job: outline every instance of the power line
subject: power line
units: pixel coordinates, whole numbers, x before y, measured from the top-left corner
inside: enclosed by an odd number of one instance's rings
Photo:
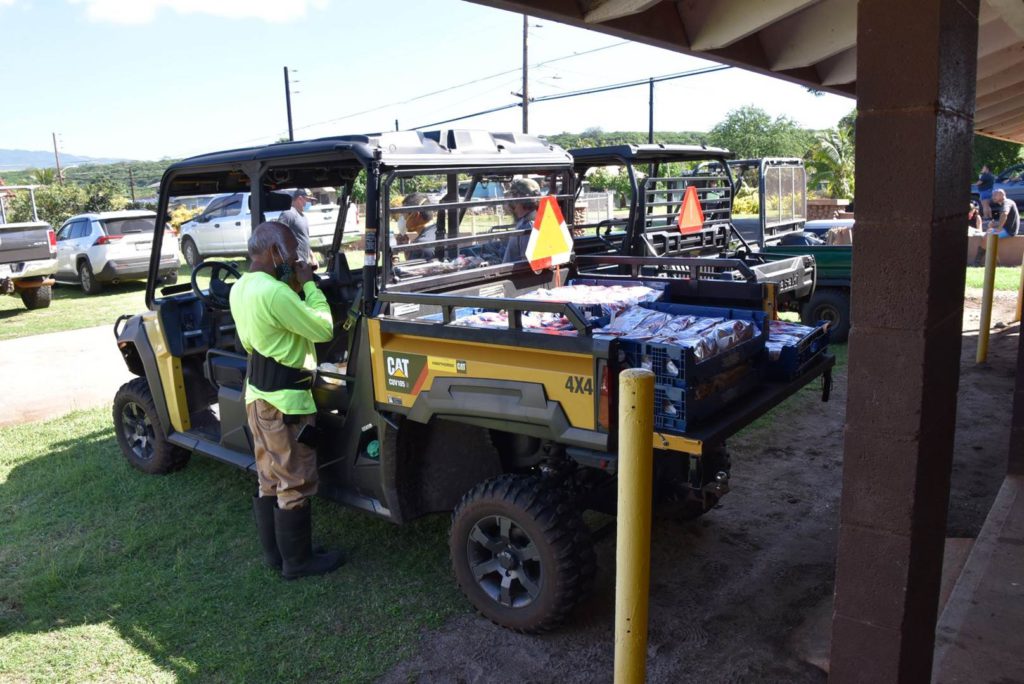
[[[727,65],[720,65],[692,70],[668,75],[594,87],[570,92],[554,94],[533,98],[532,102],[536,103],[607,92],[626,88],[673,80],[716,72],[732,68]],[[411,130],[416,130],[454,122],[521,106],[520,102],[515,102],[452,118],[412,127]]]
[[[378,111],[391,107],[408,104],[434,96],[503,76],[521,71],[521,67],[482,77],[469,81],[419,95],[404,100],[398,101],[338,117],[298,127],[303,129],[332,123]],[[533,64],[529,68],[538,68],[550,64],[590,54],[627,44],[631,41],[621,41],[588,50],[558,57]]]

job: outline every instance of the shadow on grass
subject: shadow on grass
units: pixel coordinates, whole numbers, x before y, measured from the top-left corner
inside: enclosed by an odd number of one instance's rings
[[[157,667],[181,679],[366,681],[376,676],[407,653],[422,628],[439,626],[448,615],[468,609],[458,594],[448,570],[445,515],[399,527],[321,500],[315,500],[316,535],[324,544],[346,548],[351,562],[333,575],[286,583],[262,564],[250,511],[254,480],[249,474],[197,457],[185,470],[166,476],[149,476],[133,470],[124,460],[111,433],[107,412],[91,411],[50,423],[22,426],[0,434],[0,445],[14,448],[0,457],[0,478],[13,462],[5,481],[0,480],[0,522],[4,539],[0,549],[0,641],[8,655],[4,669],[16,679],[44,671],[67,681],[78,679],[84,665],[60,651],[39,653],[48,633],[83,625],[108,624]],[[122,672],[108,667],[108,676],[151,678],[156,672]]]

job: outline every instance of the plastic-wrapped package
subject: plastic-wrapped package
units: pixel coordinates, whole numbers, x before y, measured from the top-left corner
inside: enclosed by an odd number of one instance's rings
[[[521,295],[518,299],[525,299],[568,302],[581,306],[599,306],[605,315],[614,316],[640,303],[654,301],[661,295],[660,291],[646,286],[624,285],[600,285],[574,284],[551,288],[543,288]]]
[[[766,345],[770,360],[777,360],[783,348],[797,345],[806,337],[814,332],[816,328],[786,321],[774,320],[770,322],[768,339]]]

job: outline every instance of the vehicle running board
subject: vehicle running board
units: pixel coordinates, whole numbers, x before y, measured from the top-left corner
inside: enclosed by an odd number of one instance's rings
[[[253,456],[230,449],[208,439],[204,436],[188,432],[175,432],[168,437],[169,442],[188,451],[197,453],[245,470],[255,471],[255,460]]]

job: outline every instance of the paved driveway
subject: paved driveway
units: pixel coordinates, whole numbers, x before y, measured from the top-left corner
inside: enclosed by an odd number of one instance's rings
[[[116,346],[111,325],[104,325],[99,327],[37,335],[0,342],[0,427],[62,415],[74,410],[109,405],[120,385],[133,377],[126,367]]]

